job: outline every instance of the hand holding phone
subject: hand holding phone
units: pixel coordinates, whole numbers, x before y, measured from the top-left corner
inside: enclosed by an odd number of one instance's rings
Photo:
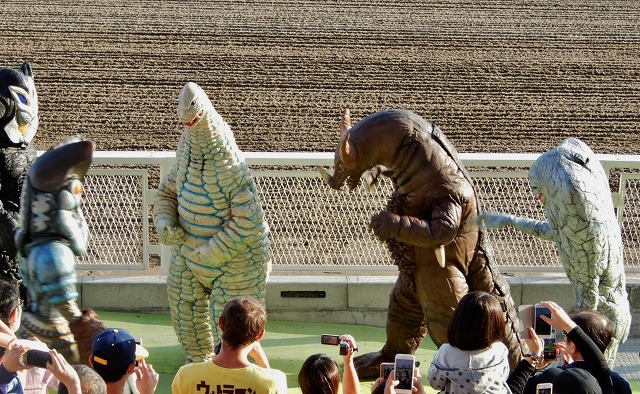
[[[34,349],[30,349],[22,355],[21,362],[24,365],[29,366],[33,366],[42,368],[46,368],[47,362],[51,363],[51,356],[48,352]]]
[[[397,354],[395,357],[395,379],[399,381],[399,383],[396,387],[396,393],[401,394],[411,394],[412,390],[415,364],[415,356],[411,354]]]
[[[553,329],[550,324],[544,321],[540,316],[544,315],[551,319],[551,313],[550,309],[540,304],[535,304],[534,309],[535,313],[534,320],[534,329],[539,338],[545,339],[546,338],[553,338]]]
[[[395,367],[395,363],[391,362],[382,362],[380,365],[380,376],[383,380],[387,379],[391,371],[393,371]]]

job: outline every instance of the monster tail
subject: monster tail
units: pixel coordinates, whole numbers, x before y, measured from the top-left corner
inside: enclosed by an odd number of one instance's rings
[[[507,329],[503,342],[507,347],[509,352],[510,369],[514,369],[520,361],[526,351],[526,346],[519,335],[520,325],[516,308],[510,293],[510,287],[495,265],[492,265],[492,254],[490,244],[484,239],[485,233],[480,228],[479,235],[480,237],[472,265],[477,268],[476,274],[469,273],[469,291],[485,291],[494,295],[500,302],[506,314],[507,322]]]

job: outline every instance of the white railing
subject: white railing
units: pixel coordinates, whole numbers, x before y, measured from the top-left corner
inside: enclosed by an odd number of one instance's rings
[[[337,192],[325,185],[314,168],[321,165],[331,171],[333,164],[333,153],[246,152],[244,156],[254,176],[271,230],[270,236],[275,270],[358,271],[394,271],[386,246],[375,239],[367,226],[370,216],[384,208],[391,189],[389,182],[383,182],[376,192],[366,192],[361,187],[351,192]],[[166,267],[170,258],[167,247],[158,245],[151,219],[153,197],[159,180],[169,170],[175,159],[175,152],[114,152],[97,151],[86,179],[84,212],[90,227],[91,241],[88,252],[78,260],[77,268],[82,270],[148,269],[152,261]],[[460,156],[474,179],[478,196],[484,210],[500,211],[533,218],[544,218],[542,207],[532,196],[526,176],[529,167],[539,154],[496,154],[468,153]],[[622,228],[627,272],[640,272],[640,156],[598,155],[616,188],[612,194]],[[489,231],[495,261],[503,271],[539,270],[558,271],[563,270],[557,258],[554,244],[509,229]]]

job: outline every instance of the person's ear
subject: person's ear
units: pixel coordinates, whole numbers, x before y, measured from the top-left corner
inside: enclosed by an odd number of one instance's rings
[[[133,373],[135,369],[136,365],[135,360],[134,362],[130,364],[127,370],[127,375],[129,375]]]
[[[256,341],[260,341],[263,337],[265,333],[265,330],[262,330],[258,335],[256,339]]]
[[[94,367],[93,363],[93,359],[92,355],[89,355],[88,360],[89,364],[93,370]]]
[[[20,322],[21,317],[21,313],[20,306],[19,306],[15,308],[14,309],[11,313],[8,320],[9,326],[11,329],[15,331],[16,324]]]

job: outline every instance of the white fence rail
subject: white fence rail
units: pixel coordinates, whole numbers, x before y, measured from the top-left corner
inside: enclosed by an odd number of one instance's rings
[[[314,167],[323,166],[330,170],[333,164],[333,153],[301,153],[247,152],[244,157],[252,170],[271,230],[274,270],[311,270],[331,272],[394,270],[386,247],[375,239],[367,226],[370,216],[384,208],[391,189],[390,182],[383,182],[376,192],[366,192],[361,187],[351,192],[337,192],[325,186]],[[169,170],[175,159],[175,152],[112,152],[100,151],[94,153],[94,161],[86,179],[84,212],[90,227],[91,239],[88,252],[78,260],[77,268],[81,270],[145,270],[158,262],[165,269],[169,258],[168,248],[158,244],[151,218],[153,197],[160,178]],[[529,166],[536,160],[537,154],[460,154],[473,178],[480,201],[485,210],[500,211],[533,218],[544,218],[542,207],[533,197],[526,177]],[[640,272],[640,156],[598,155],[610,178],[613,197],[622,229],[625,248],[625,263],[628,272]],[[493,247],[495,261],[503,271],[561,270],[554,244],[511,230],[491,230],[489,237]]]

